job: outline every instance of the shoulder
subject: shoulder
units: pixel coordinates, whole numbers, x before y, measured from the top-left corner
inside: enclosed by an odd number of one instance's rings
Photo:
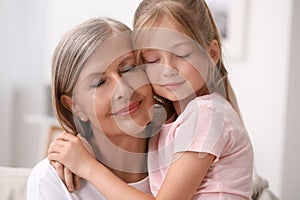
[[[205,114],[208,116],[212,117],[219,120],[221,119],[225,120],[226,118],[226,121],[231,119],[235,120],[240,121],[240,118],[238,114],[234,109],[230,103],[222,96],[215,92],[211,94],[198,97],[197,97],[188,104],[184,112],[185,113],[194,113],[194,115]]]
[[[197,97],[188,103],[185,109],[182,113],[181,116],[182,120],[186,121],[184,120],[187,118],[194,118],[202,120],[215,119],[224,119],[227,111],[226,111],[230,105],[226,99],[219,95],[215,93],[211,94]]]
[[[188,104],[187,108],[189,108],[189,109],[197,107],[199,109],[207,109],[211,110],[218,111],[221,113],[223,113],[226,107],[227,107],[230,105],[228,101],[222,96],[217,93],[213,93],[206,95],[197,97]]]
[[[46,158],[35,165],[31,171],[31,172],[28,179],[27,186],[27,199],[40,199],[47,196],[47,198],[52,196],[55,195],[55,197],[64,197],[65,192],[64,189],[62,181],[59,178],[54,169],[51,165],[48,159]]]
[[[30,172],[28,183],[34,183],[39,182],[42,180],[46,178],[56,177],[57,176],[54,169],[53,168],[50,163],[48,159],[46,158],[44,159],[35,165],[32,169],[31,174]]]

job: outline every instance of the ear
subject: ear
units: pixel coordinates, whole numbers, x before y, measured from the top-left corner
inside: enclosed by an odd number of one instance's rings
[[[221,51],[217,40],[214,39],[210,44],[209,49],[209,53],[211,57],[215,64],[217,64],[220,58],[220,53]]]
[[[72,99],[70,96],[63,94],[62,96],[61,94],[60,100],[63,106],[77,117],[82,121],[86,122],[88,120],[86,116],[79,110],[77,105]]]
[[[73,103],[72,98],[64,94],[62,96],[61,94],[60,101],[65,108],[71,112],[72,112],[72,107]]]

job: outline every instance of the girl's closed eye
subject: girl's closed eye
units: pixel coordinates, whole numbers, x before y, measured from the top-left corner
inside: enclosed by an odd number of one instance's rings
[[[183,58],[187,58],[193,53],[189,51],[189,52],[184,53],[180,53],[176,54],[176,57]]]
[[[160,58],[159,60],[159,57],[155,56],[150,56],[152,55],[148,56],[143,56],[143,60],[145,64],[150,64],[159,62]]]
[[[135,71],[135,66],[133,65],[125,65],[120,71],[121,74],[129,72],[131,72]]]
[[[144,63],[147,64],[152,64],[160,62],[159,61],[159,59],[144,59]]]

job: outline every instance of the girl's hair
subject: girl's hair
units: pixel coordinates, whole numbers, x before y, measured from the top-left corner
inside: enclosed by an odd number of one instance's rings
[[[90,126],[89,123],[85,123],[81,121],[69,110],[61,103],[61,95],[67,95],[72,98],[73,90],[82,69],[86,62],[94,52],[98,48],[109,38],[114,35],[125,31],[130,32],[130,29],[125,25],[115,20],[107,18],[92,18],[76,26],[69,31],[65,33],[55,49],[52,62],[52,100],[54,112],[60,124],[64,130],[75,133],[79,131],[75,129],[79,126],[85,130]]]
[[[143,0],[138,7],[134,16],[134,29],[136,30],[151,27],[164,16],[166,16],[178,25],[181,31],[203,47],[207,49],[213,40],[216,40],[221,50],[221,41],[220,34],[214,21],[212,14],[205,1],[206,0]],[[240,113],[235,94],[228,79],[228,75],[222,57],[222,52],[220,52],[220,57],[215,67],[210,68],[209,76],[207,80],[207,86],[210,92],[217,91],[227,99],[240,116]],[[137,38],[138,34],[136,34]]]

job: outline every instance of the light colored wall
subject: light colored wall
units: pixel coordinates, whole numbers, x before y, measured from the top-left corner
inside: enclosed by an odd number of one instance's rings
[[[282,199],[298,199],[300,196],[299,184],[300,176],[299,170],[300,168],[300,155],[299,157],[300,147],[299,143],[300,139],[299,129],[300,113],[300,108],[299,104],[300,100],[300,88],[299,90],[300,81],[299,77],[300,73],[300,58],[299,54],[300,50],[300,37],[299,39],[300,31],[300,1],[293,1],[293,12],[292,31],[291,36],[290,59],[289,68],[288,91],[287,113],[286,134],[284,140],[284,155],[283,162],[282,185]]]
[[[39,141],[38,124],[29,124],[24,121],[24,116],[29,113],[33,113],[38,114],[43,112],[44,102],[43,93],[42,76],[43,68],[42,63],[44,35],[43,30],[44,21],[43,14],[45,9],[43,1],[35,0],[21,1],[23,0],[4,0],[0,2],[1,24],[1,30],[0,35],[1,43],[0,47],[1,53],[1,70],[0,77],[1,83],[0,87],[1,95],[0,105],[1,113],[0,127],[1,145],[1,157],[0,161],[1,165],[28,166],[37,161],[37,145],[31,145],[35,142]]]
[[[255,162],[258,173],[268,179],[271,188],[277,195],[281,195],[284,148],[284,142],[286,130],[286,124],[288,85],[291,34],[292,6],[292,0],[250,0],[248,6],[248,18],[247,39],[245,47],[246,54],[244,60],[239,62],[231,62],[230,72],[234,87],[238,96],[245,123],[252,138],[255,152]]]
[[[1,61],[0,68],[1,72],[0,77],[0,98],[1,96],[0,105],[0,110],[2,114],[0,116],[0,137],[4,139],[0,139],[0,165],[7,165],[10,161],[10,150],[9,152],[10,144],[10,139],[11,113],[10,113],[12,89],[11,80],[7,77],[13,77],[12,70],[7,70],[7,68],[11,63],[10,59],[6,56],[13,55],[13,48],[11,48],[9,40],[7,38],[11,39],[9,36],[9,31],[12,27],[11,23],[14,17],[13,14],[13,8],[14,6],[13,1],[5,0],[0,2],[0,10],[1,8],[0,15],[0,44],[1,42],[0,49]]]
[[[139,4],[140,0],[108,0],[110,1],[102,0],[88,0],[84,1],[64,0],[49,0],[47,7],[46,36],[47,40],[45,41],[46,47],[45,66],[49,66],[48,69],[50,68],[52,53],[56,45],[63,34],[64,33],[75,25],[82,22],[87,19],[93,17],[110,17],[118,20],[122,22],[131,27],[133,22],[133,16],[135,9]],[[49,78],[49,70],[48,70],[45,78]]]
[[[44,130],[34,124],[27,124],[21,116],[31,113],[39,114],[44,112],[43,86],[50,81],[49,71],[52,52],[62,34],[74,25],[88,18],[98,16],[109,16],[117,19],[131,26],[133,13],[140,0],[112,0],[108,1],[90,0],[84,1],[62,0],[51,0],[47,1],[31,0],[24,2],[20,0],[4,0],[0,2],[1,24],[1,44],[6,44],[0,46],[1,54],[0,94],[1,92],[0,109],[4,114],[0,115],[0,165],[33,166],[36,161],[41,158],[41,153],[37,153],[41,148],[41,134],[35,132]],[[288,172],[290,166],[296,166],[292,161],[295,156],[292,147],[284,149],[289,146],[291,141],[300,141],[296,133],[297,128],[295,108],[299,109],[299,105],[292,99],[299,98],[292,95],[300,89],[290,80],[296,80],[297,68],[299,61],[293,52],[299,52],[299,45],[291,47],[291,43],[299,43],[295,36],[291,37],[292,25],[292,11],[300,13],[299,3],[292,6],[293,0],[247,0],[247,6],[246,35],[244,48],[245,56],[243,60],[235,60],[228,57],[230,79],[237,94],[245,123],[252,139],[255,151],[255,160],[258,173],[268,179],[271,189],[279,196],[285,195],[289,191],[287,187],[283,187],[284,182],[287,186],[293,175]],[[15,101],[15,91],[22,97]],[[287,117],[295,120],[287,125]],[[300,18],[294,14],[294,19]],[[291,156],[286,158],[286,153]]]

